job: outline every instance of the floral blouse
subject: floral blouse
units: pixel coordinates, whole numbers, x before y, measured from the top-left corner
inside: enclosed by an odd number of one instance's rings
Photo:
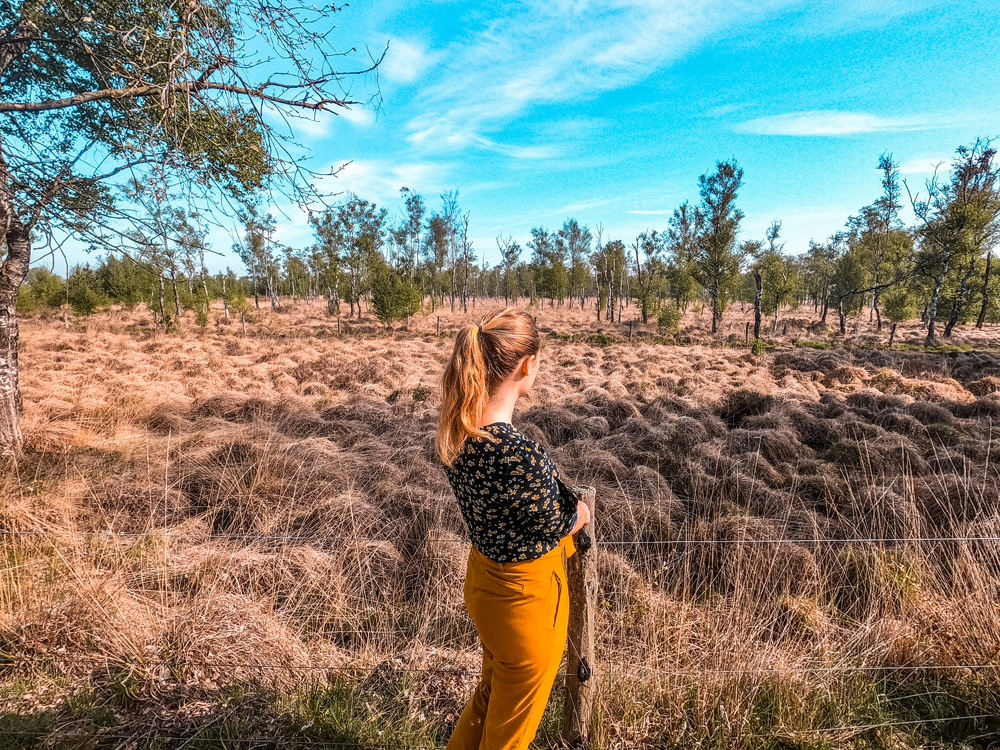
[[[562,538],[571,532],[577,521],[577,498],[563,482],[555,465],[542,447],[507,422],[494,422],[481,428],[497,438],[495,442],[485,437],[469,437],[451,466],[444,467],[469,530],[472,543],[484,555],[498,562],[514,562],[538,558],[557,546]]]

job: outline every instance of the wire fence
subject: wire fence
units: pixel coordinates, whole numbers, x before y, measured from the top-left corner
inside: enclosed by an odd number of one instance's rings
[[[380,669],[418,675],[479,675],[480,667],[441,664],[432,667],[404,664],[389,657],[370,662],[319,663],[299,664],[183,658],[167,659],[132,653],[121,654],[34,652],[19,654],[0,654],[0,668],[32,665],[80,665],[97,669],[238,670],[265,670],[294,674],[355,675]],[[598,677],[616,678],[701,680],[708,677],[779,674],[931,674],[962,670],[983,674],[1000,671],[1000,663],[901,664],[824,663],[684,668],[676,668],[667,663],[631,663],[627,665],[608,662],[594,665]],[[132,541],[149,539],[234,542],[291,545],[331,542],[350,545],[444,543],[471,544],[463,535],[406,537],[312,534],[279,534],[199,532],[30,529],[0,529],[0,538],[84,538]],[[676,549],[700,545],[867,544],[884,545],[950,543],[999,543],[1000,536],[858,536],[820,537],[805,535],[774,538],[697,538],[685,536],[673,539],[592,540],[592,546],[613,549],[643,547]],[[93,741],[122,742],[147,741],[189,743],[199,741],[218,742],[220,747],[231,746],[249,747],[274,744],[276,736],[224,737],[210,727],[193,728],[192,733],[158,731],[122,733],[104,729],[93,732]],[[996,712],[794,730],[795,734],[855,734],[881,729],[948,722],[976,721],[997,718]],[[295,738],[307,747],[362,747],[371,750],[438,750],[438,746],[415,744],[375,744],[371,742],[329,740],[303,734]],[[322,631],[328,635],[403,638],[413,635],[405,629],[339,629]],[[0,736],[43,740],[51,737],[51,730],[14,730],[0,725]],[[568,673],[560,670],[555,679],[564,680]],[[761,740],[773,735],[753,735]]]

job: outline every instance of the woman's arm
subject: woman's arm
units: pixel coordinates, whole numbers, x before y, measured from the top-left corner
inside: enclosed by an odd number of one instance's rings
[[[581,500],[577,500],[577,508],[576,521],[573,527],[569,533],[574,534],[578,532],[582,527],[590,523],[591,517],[589,506]]]
[[[550,538],[561,538],[575,532],[590,520],[589,508],[579,509],[581,504],[574,493],[563,482],[555,465],[542,446],[530,440],[524,440],[511,458],[513,486],[512,490],[520,513],[526,518],[534,516],[531,523]]]

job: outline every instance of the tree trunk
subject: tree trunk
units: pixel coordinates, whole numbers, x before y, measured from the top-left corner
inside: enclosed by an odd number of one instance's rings
[[[839,299],[837,309],[839,320],[839,328],[841,336],[846,336],[846,316],[844,310],[843,303],[843,299]]]
[[[932,344],[935,340],[935,330],[938,301],[941,287],[947,272],[947,264],[944,271],[935,279],[935,283],[927,313],[928,322],[927,335],[927,342]]]
[[[977,256],[973,255],[968,269],[962,280],[957,301],[952,310],[945,328],[944,335],[945,338],[950,338],[954,327],[959,321],[964,310],[964,306],[968,295],[968,283],[974,272]]]
[[[881,291],[880,287],[874,291],[873,296],[872,309],[876,317],[877,323],[877,330],[882,331],[882,317],[879,303]]]
[[[251,260],[251,271],[255,304],[255,309],[260,309],[257,278],[256,267],[256,259],[252,255]]]
[[[23,437],[20,426],[23,404],[19,386],[18,352],[19,344],[19,331],[16,313],[16,302],[18,289],[27,273],[30,264],[31,244],[30,230],[5,206],[0,209],[6,208],[10,225],[6,233],[7,257],[0,267],[0,452],[20,453],[23,445]]]
[[[759,270],[754,270],[754,276],[756,288],[754,307],[754,327],[753,332],[755,340],[760,338],[761,318],[762,282],[762,277]]]
[[[226,286],[226,279],[223,275],[222,282],[222,293],[224,308],[225,315],[226,321],[230,319]]]
[[[171,280],[175,305],[175,315],[174,324],[179,330],[181,315],[181,308],[179,298],[179,293],[178,286],[174,269],[171,267]]]
[[[888,345],[891,350],[892,347],[897,327],[897,323],[894,321],[892,324],[890,334]]]
[[[166,327],[168,319],[165,306],[165,286],[164,279],[162,272],[158,274],[159,284],[159,302],[160,320]]]
[[[990,300],[989,295],[989,285],[991,273],[992,253],[992,248],[987,252],[986,261],[986,267],[984,279],[983,296],[981,308],[978,317],[975,328],[979,329],[983,328]]]
[[[718,306],[718,295],[716,291],[713,291],[711,295],[712,307],[712,314],[711,333],[715,334],[717,331],[719,319]]]

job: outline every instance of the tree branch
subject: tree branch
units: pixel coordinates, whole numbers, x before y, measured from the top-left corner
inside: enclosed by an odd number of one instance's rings
[[[362,103],[357,101],[337,99],[322,99],[316,102],[302,101],[266,94],[263,86],[278,86],[276,83],[263,84],[260,88],[255,89],[199,79],[175,84],[142,86],[128,88],[106,89],[85,92],[69,97],[38,102],[0,102],[0,113],[15,112],[40,112],[67,108],[97,101],[109,101],[165,95],[176,92],[193,93],[204,90],[219,90],[288,106],[314,110],[324,110],[329,105],[345,106]],[[307,88],[312,84],[308,82],[300,85],[299,88]]]

